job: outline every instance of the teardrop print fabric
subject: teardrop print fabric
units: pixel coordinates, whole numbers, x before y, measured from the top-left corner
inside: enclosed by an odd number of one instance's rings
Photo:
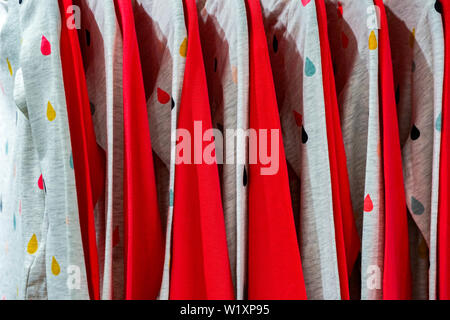
[[[371,282],[374,270],[381,275],[383,268],[383,251],[379,244],[383,238],[384,196],[382,184],[382,164],[379,151],[381,128],[378,95],[378,55],[379,41],[378,37],[377,20],[369,19],[373,23],[367,28],[367,12],[376,10],[372,1],[342,1],[326,0],[327,17],[329,22],[329,38],[336,79],[336,90],[340,111],[343,138],[346,152],[351,194],[356,226],[362,242],[361,247],[361,276],[356,271],[350,278],[350,286],[356,290],[360,290],[361,299],[381,299],[382,289],[380,281]],[[336,39],[340,32],[345,32],[349,40],[348,48],[343,48],[341,42]]]
[[[295,2],[284,2],[278,5],[274,0],[261,0],[264,24],[267,40],[272,39],[272,34],[277,34],[279,44],[278,52],[269,51],[273,77],[280,113],[282,139],[288,164],[298,176],[290,181],[291,186],[299,181],[302,189],[292,194],[293,208],[300,206],[299,210],[293,213],[299,218],[298,244],[299,243],[306,289],[308,299],[341,299],[334,219],[333,194],[331,183],[331,175],[325,101],[323,84],[320,40],[315,1],[311,1],[302,6]],[[301,129],[297,126],[293,111],[302,115],[303,121]],[[284,72],[287,68],[291,72]]]
[[[213,126],[224,134],[224,147],[236,138],[225,135],[228,130],[240,130],[244,131],[248,129],[248,118],[249,62],[247,16],[244,0],[234,0],[227,2],[219,0],[209,0],[202,4],[198,3],[199,24],[203,55],[205,59],[205,69],[207,78],[209,98],[211,107]],[[236,298],[241,300],[245,298],[247,247],[247,200],[248,178],[247,174],[248,154],[246,138],[238,135],[234,149],[223,148],[223,154],[218,154],[224,164],[220,173],[221,188],[227,236],[227,242]],[[212,19],[217,21],[213,24],[209,23]]]
[[[450,57],[450,26],[448,22],[450,21],[450,3],[447,1],[441,1],[444,25],[445,45],[444,89],[443,99],[442,122],[441,162],[440,173],[440,188],[438,212],[437,251],[437,272],[438,282],[436,284],[436,298],[442,300],[446,300],[450,299],[450,250],[447,244],[450,238],[450,232],[449,227],[450,219],[450,205],[449,201],[450,187],[450,171],[447,165],[450,160],[450,118],[449,114],[450,108],[450,98],[448,94],[448,89],[450,86],[450,62],[448,57]]]
[[[335,227],[336,243],[338,260],[341,294],[341,299],[346,300],[350,299],[349,284],[349,277],[351,276],[361,245],[354,218],[351,200],[346,158],[340,122],[339,112],[335,86],[335,81],[332,64],[331,54],[328,37],[328,29],[326,21],[326,9],[324,0],[319,0],[314,3],[316,3],[321,49],[324,93],[327,122],[327,130],[333,198],[333,204]]]
[[[60,31],[61,19],[58,1],[28,2],[20,4],[16,1],[8,3],[8,19],[4,28],[11,23],[19,32],[2,33],[2,40],[11,44],[10,50],[17,50],[15,54],[20,60],[9,59],[12,70],[22,69],[27,118],[21,113],[16,118],[17,129],[23,132],[18,149],[28,156],[16,163],[15,176],[28,177],[17,184],[19,194],[25,195],[32,190],[40,190],[32,197],[16,198],[14,202],[11,227],[17,232],[22,234],[23,241],[19,242],[24,248],[16,251],[23,254],[21,259],[29,276],[22,275],[22,280],[13,287],[14,297],[26,299],[89,299],[85,262],[82,243],[74,173],[70,165],[71,144],[60,52]],[[73,290],[67,285],[70,275],[68,271],[77,273],[79,290]],[[58,261],[61,270],[56,278],[52,271],[52,256]],[[32,288],[27,288],[31,282],[37,284]]]
[[[450,41],[450,0],[102,0],[0,0],[0,300],[450,300],[450,178],[449,163],[450,123],[448,100]]]
[[[406,11],[404,6],[397,2],[391,0],[384,3],[389,10],[387,15],[391,42],[391,47],[394,70],[394,84],[397,89],[397,101],[399,113],[399,129],[405,180],[405,188],[408,209],[420,232],[415,247],[411,249],[411,258],[415,280],[413,284],[413,299],[436,299],[436,253],[439,180],[441,133],[436,126],[442,111],[444,56],[444,39],[441,15],[435,9],[436,0],[412,2],[410,7]],[[418,255],[418,245],[423,238],[430,250],[429,262]]]
[[[123,91],[122,78],[123,48],[122,37],[113,0],[98,1],[92,0],[84,0],[75,2],[81,10],[81,31],[79,41],[82,55],[93,125],[95,130],[96,141],[106,155],[105,176],[104,186],[105,192],[96,203],[94,210],[95,217],[105,217],[97,219],[96,230],[98,237],[98,250],[101,286],[101,299],[107,300],[114,299],[124,299],[124,242],[119,240],[124,238],[123,195]],[[75,12],[66,8],[67,21],[72,21],[70,18]]]

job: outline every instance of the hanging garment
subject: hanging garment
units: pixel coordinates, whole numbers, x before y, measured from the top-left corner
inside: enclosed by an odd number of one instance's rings
[[[450,84],[450,27],[449,23],[450,19],[450,2],[442,0],[436,3],[436,9],[441,12],[443,18],[445,41],[445,59],[444,82],[443,105],[441,124],[442,135],[441,148],[440,185],[438,217],[437,272],[437,283],[436,298],[442,300],[446,300],[450,299],[450,250],[448,245],[450,237],[450,205],[449,201],[450,181],[450,171],[447,164],[450,162],[450,119],[449,115],[450,107],[450,101],[448,91]]]
[[[61,56],[71,140],[72,144],[72,158],[77,189],[77,195],[84,252],[90,297],[93,300],[100,300],[100,281],[96,233],[94,215],[94,208],[104,190],[105,168],[104,152],[97,144],[92,119],[78,36],[76,28],[68,28],[72,26],[63,23],[61,29]],[[62,21],[67,21],[66,11],[71,12],[72,0],[59,0]]]
[[[199,26],[206,72],[212,116],[213,126],[220,131],[223,137],[223,147],[216,144],[216,156],[218,160],[221,183],[222,198],[227,234],[227,241],[236,299],[244,299],[244,289],[246,284],[247,254],[247,192],[248,180],[246,163],[248,163],[248,145],[245,138],[245,133],[248,128],[249,58],[247,18],[244,0],[235,0],[226,2],[219,0],[201,0],[196,2],[199,12]]]
[[[122,64],[123,56],[122,37],[117,19],[113,0],[98,1],[92,0],[74,0],[73,4],[78,7],[65,9],[68,22],[79,23],[80,46],[82,51],[84,68],[89,96],[89,100],[97,141],[106,154],[106,171],[105,192],[96,209],[96,220],[99,256],[101,288],[101,298],[106,300],[115,299],[124,299],[124,292],[123,221],[123,113]],[[81,21],[76,20],[78,14],[82,17]],[[78,12],[73,8],[80,8]],[[74,20],[70,19],[72,15]]]
[[[299,213],[299,242],[306,288],[309,299],[341,299],[335,232],[327,130],[321,61],[320,41],[315,3],[314,1],[306,1],[301,4],[294,2],[282,2],[271,0],[262,0],[261,4],[267,40],[271,46],[270,55],[283,135],[283,139],[288,163],[295,173],[292,184],[300,184],[299,189],[294,191],[294,209],[300,204]],[[341,265],[344,278],[347,273],[346,267]],[[344,257],[346,252],[341,251]],[[345,257],[341,260],[345,263]]]
[[[124,0],[116,0],[115,4],[117,8],[123,37],[123,88],[124,110],[123,116],[124,122],[124,203],[125,225],[125,297],[130,300],[143,299],[156,299],[160,290],[164,258],[164,243],[157,197],[149,125],[146,109],[145,94],[133,14],[133,8],[131,2]]]
[[[342,135],[337,98],[336,94],[334,74],[331,57],[331,53],[329,45],[325,3],[324,0],[316,0],[317,15],[319,28],[322,62],[324,92],[327,122],[327,129],[333,196],[333,205],[337,248],[340,279],[341,297],[344,301],[350,299],[349,286],[349,278],[351,274],[360,250],[360,240],[356,228],[351,200],[346,158]]]
[[[248,298],[256,300],[263,299],[306,299],[306,293],[301,261],[296,235],[289,188],[289,183],[274,84],[273,81],[262,12],[259,0],[246,0],[250,47],[250,129],[255,131],[255,135],[259,135],[258,140],[250,143],[249,158],[249,174],[248,269]],[[271,164],[255,154],[262,144],[267,144],[267,149],[280,151],[272,155]],[[276,166],[276,170],[270,166]]]
[[[15,103],[14,94],[14,81],[19,63],[19,42],[14,38],[20,36],[20,31],[17,27],[18,19],[18,6],[10,4],[6,1],[0,1],[0,123],[0,262],[0,300],[26,299],[26,279],[23,271],[34,270],[30,268],[30,261],[26,264],[24,250],[26,243],[22,236],[22,212],[28,215],[31,207],[27,207],[27,211],[22,211],[21,204],[21,199],[27,195],[27,204],[33,202],[39,213],[43,207],[43,194],[33,192],[37,181],[32,177],[39,177],[40,173],[37,155],[33,146],[30,126],[28,121]],[[45,279],[37,280],[35,273],[31,273],[31,279],[37,287],[42,288],[41,297],[46,297]],[[34,217],[36,226],[35,230],[39,232],[43,217],[38,215]],[[18,174],[23,167],[26,172],[19,184]],[[26,106],[25,99],[22,94],[20,105]],[[31,296],[38,296],[35,290],[30,292]],[[27,189],[22,187],[28,185],[33,187]],[[22,270],[17,270],[20,265]],[[23,85],[20,90],[23,92]]]
[[[400,139],[402,150],[407,206],[414,222],[410,228],[411,263],[413,270],[413,298],[428,299],[428,268],[429,270],[429,298],[435,300],[436,274],[437,212],[439,189],[439,168],[441,137],[440,126],[442,106],[444,57],[444,38],[441,14],[435,10],[435,0],[423,1],[410,1],[407,6],[397,1],[390,0],[385,2],[390,34],[397,104],[398,103]]]
[[[20,241],[11,245],[11,252],[23,263],[15,265],[15,272],[19,276],[12,276],[20,283],[9,282],[13,287],[13,297],[24,299],[88,299],[89,297],[79,218],[69,127],[64,88],[60,50],[61,18],[57,0],[49,0],[38,2],[8,1],[8,18],[2,30],[2,48],[7,57],[5,61],[10,78],[10,97],[14,94],[16,104],[21,113],[17,118],[17,150],[22,154],[17,160],[15,196],[10,210],[13,231],[20,234]],[[11,290],[7,294],[11,296]]]
[[[326,6],[329,30],[329,38],[333,61],[343,136],[347,158],[352,200],[357,228],[362,240],[361,257],[361,278],[352,280],[360,287],[361,299],[380,299],[382,294],[381,281],[383,272],[384,206],[384,195],[382,165],[380,149],[381,129],[378,95],[378,46],[377,39],[378,35],[376,10],[372,1],[358,1],[352,0],[342,1],[326,0]]]
[[[380,9],[379,39],[378,44],[379,48],[380,96],[382,127],[382,150],[385,196],[385,231],[384,254],[383,287],[383,300],[411,299],[411,274],[409,254],[408,231],[406,203],[404,188],[398,125],[398,121],[393,80],[393,74],[388,25],[383,2],[379,0],[374,0],[374,4]]]
[[[151,0],[137,0],[134,7],[135,23],[140,55],[142,63],[142,70],[147,108],[155,165],[155,173],[159,205],[166,234],[164,273],[159,298],[165,300],[169,299],[170,271],[169,265],[171,252],[174,185],[176,133],[177,119],[182,90],[186,56],[187,35],[182,0],[159,1]]]
[[[208,137],[207,133],[212,127],[208,97],[207,85],[200,39],[196,4],[194,0],[184,0],[186,24],[188,32],[187,47],[179,52],[186,57],[186,64],[178,123],[178,130],[181,141],[177,146],[177,161],[175,179],[172,254],[171,259],[170,299],[182,299],[186,300],[199,299],[233,299],[233,288],[227,246],[224,219],[220,194],[220,185],[217,165],[215,159],[213,134]],[[211,162],[207,162],[205,154],[209,154]]]

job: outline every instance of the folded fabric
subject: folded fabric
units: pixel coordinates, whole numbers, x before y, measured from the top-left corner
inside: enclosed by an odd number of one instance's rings
[[[156,299],[160,291],[164,258],[164,242],[160,216],[158,205],[148,119],[146,109],[145,95],[132,6],[131,2],[124,0],[116,0],[115,4],[118,11],[123,40],[123,88],[124,110],[123,114],[124,124],[124,174],[125,256],[125,298],[130,300],[143,299]]]
[[[328,30],[326,16],[326,9],[324,0],[316,0],[317,16],[319,29],[321,48],[323,82],[326,112],[327,122],[327,130],[333,197],[334,220],[339,268],[341,293],[341,297],[344,301],[350,299],[349,284],[349,279],[351,274],[360,250],[360,239],[356,227],[351,200],[350,189],[345,151],[342,135],[335,85],[335,81],[328,37]]]
[[[272,160],[272,164],[278,164],[278,169],[275,173],[259,156],[249,163],[249,171],[248,272],[248,298],[253,300],[272,299],[306,299],[306,292],[299,249],[298,245],[290,196],[289,183],[276,96],[263,21],[262,10],[259,0],[246,0],[249,34],[250,60],[250,119],[249,128],[257,132],[266,131],[271,133],[258,140],[258,144],[267,142],[267,149],[278,148],[279,152]]]
[[[140,55],[142,63],[142,70],[150,131],[152,142],[157,190],[159,206],[163,221],[163,226],[166,231],[165,256],[163,278],[159,296],[160,299],[169,299],[170,259],[172,243],[172,227],[175,170],[175,151],[177,120],[182,89],[186,56],[180,54],[180,49],[185,47],[187,34],[182,0],[159,1],[151,0],[136,0],[134,7],[135,23]]]
[[[180,107],[178,123],[178,130],[188,134],[180,136],[181,140],[177,146],[177,156],[182,158],[177,161],[175,176],[173,232],[171,263],[170,294],[170,299],[180,300],[215,299],[233,299],[234,296],[228,254],[217,164],[204,162],[203,155],[208,151],[207,147],[215,142],[202,141],[199,146],[195,141],[192,149],[188,139],[195,136],[197,131],[204,137],[206,131],[212,128],[206,78],[200,40],[197,12],[195,0],[184,0],[186,23],[188,33],[187,44],[180,49],[180,55],[186,56],[186,65]]]
[[[247,261],[247,205],[248,169],[246,165],[248,161],[248,144],[243,134],[248,128],[249,59],[247,17],[244,0],[235,0],[226,2],[219,0],[209,0],[207,1],[197,1],[199,16],[199,24],[203,55],[205,59],[205,65],[212,116],[213,126],[220,131],[223,137],[223,145],[216,145],[216,154],[218,158],[224,214],[227,233],[227,241],[236,298],[242,300],[245,296],[244,290],[246,283]]]

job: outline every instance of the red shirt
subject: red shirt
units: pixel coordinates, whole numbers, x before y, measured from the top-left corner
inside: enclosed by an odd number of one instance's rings
[[[153,160],[146,102],[141,66],[134,21],[133,10],[131,1],[125,0],[115,0],[116,10],[122,30],[123,42],[123,64],[124,134],[124,179],[125,261],[125,294],[127,300],[148,299],[156,299],[159,293],[162,278],[164,258],[164,241],[157,198]]]
[[[439,201],[438,214],[438,238],[437,267],[438,271],[437,275],[438,279],[437,284],[437,298],[443,300],[449,300],[450,298],[450,202],[450,172],[449,168],[450,154],[450,98],[449,94],[450,82],[450,23],[450,4],[447,0],[441,1],[442,7],[442,13],[444,25],[445,47],[445,57],[444,80],[442,120],[441,160],[440,173]]]
[[[182,300],[203,299],[209,300],[224,299],[233,299],[234,295],[228,253],[223,212],[221,198],[219,177],[217,164],[206,164],[203,159],[201,164],[193,164],[194,152],[201,150],[202,154],[211,142],[202,141],[199,148],[193,147],[191,154],[191,164],[185,163],[176,164],[175,179],[172,257],[171,264],[170,299]],[[184,0],[185,16],[188,32],[186,64],[177,128],[189,131],[193,141],[196,137],[194,131],[194,121],[202,125],[201,134],[212,128],[206,76],[200,40],[197,12],[195,0]]]
[[[104,190],[105,176],[105,157],[104,152],[97,144],[92,120],[85,76],[77,30],[68,28],[66,23],[62,23],[60,49],[69,124],[72,148],[72,158],[75,175],[79,215],[89,292],[91,299],[99,300],[100,296],[99,267],[94,216],[94,208]],[[67,13],[67,8],[72,5],[72,0],[59,0],[62,21],[66,21],[72,12]]]
[[[411,276],[406,203],[403,177],[401,153],[393,77],[393,73],[388,26],[383,0],[374,0],[374,4],[379,7],[381,24],[378,41],[379,51],[379,91],[381,111],[382,133],[382,155],[384,167],[385,195],[385,248],[383,282],[383,300],[411,299]]]
[[[261,168],[265,167],[258,158],[257,163],[249,165],[249,180],[248,257],[248,298],[257,300],[272,299],[306,299],[306,293],[290,195],[290,191],[285,154],[283,144],[277,103],[261,9],[259,0],[246,0],[249,33],[250,65],[250,128],[256,130],[259,136],[259,131],[264,129],[268,130],[268,150],[271,150],[271,130],[277,130],[279,137],[278,143],[279,147],[279,171],[273,175],[261,175]]]

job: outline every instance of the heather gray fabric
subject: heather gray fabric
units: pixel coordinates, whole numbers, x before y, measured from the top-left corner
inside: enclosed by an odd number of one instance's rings
[[[335,72],[336,87],[340,109],[341,121],[346,152],[353,206],[357,228],[362,239],[361,268],[361,279],[356,280],[361,283],[361,299],[380,299],[382,295],[382,278],[384,255],[384,182],[382,172],[379,99],[378,94],[378,20],[373,2],[368,0],[326,0],[327,15],[329,28],[329,36]]]
[[[75,0],[73,5],[78,5],[81,10],[81,23],[80,44],[83,56],[88,91],[91,107],[91,111],[98,144],[106,151],[106,188],[105,197],[101,199],[95,210],[101,282],[101,300],[124,299],[124,292],[123,221],[123,107],[122,68],[123,56],[122,37],[116,14],[113,0],[98,1],[94,0]]]
[[[1,32],[1,53],[2,57],[1,76],[5,95],[2,100],[10,116],[14,106],[14,95],[18,104],[16,121],[17,127],[11,131],[16,136],[10,155],[15,166],[8,176],[11,180],[7,187],[10,191],[0,219],[4,219],[0,225],[0,239],[10,241],[5,244],[6,250],[1,250],[0,267],[6,271],[0,279],[0,294],[11,299],[89,299],[80,228],[68,122],[59,50],[60,46],[59,40],[61,27],[60,13],[57,0],[43,0],[38,2],[26,1],[20,4],[16,1],[8,1],[8,18]],[[19,69],[22,70],[23,89],[21,82]],[[18,93],[14,87],[16,82]]]
[[[299,239],[306,290],[309,299],[340,299],[340,291],[335,238],[330,170],[328,148],[321,60],[321,52],[315,2],[311,1],[305,5],[298,1],[261,0],[261,5],[273,72],[282,128],[282,134],[288,162],[300,181],[300,220]],[[294,195],[293,199],[298,199],[298,195]]]
[[[182,0],[172,0],[163,2],[156,0],[136,0],[134,4],[135,22],[138,41],[140,51],[150,128],[151,139],[155,162],[155,172],[160,212],[166,225],[166,244],[164,270],[161,290],[159,299],[167,300],[169,296],[171,246],[173,209],[173,199],[176,146],[176,137],[177,119],[184,75],[185,61],[185,50],[187,37]],[[164,93],[172,97],[168,102],[158,97]]]
[[[219,0],[197,0],[197,7],[199,14],[199,26],[206,72],[210,102],[214,127],[222,132],[224,147],[216,144],[216,154],[224,158],[219,161],[222,197],[227,235],[228,248],[236,298],[241,300],[245,297],[244,289],[246,281],[247,251],[247,185],[244,181],[244,170],[248,157],[248,151],[246,147],[246,138],[242,135],[236,136],[227,135],[226,130],[248,129],[249,57],[247,17],[244,0],[234,0],[226,2]]]
[[[402,2],[391,0],[385,2],[389,25],[399,117],[399,124],[407,205],[414,223],[410,223],[410,238],[413,280],[413,299],[436,299],[436,254],[437,222],[441,133],[441,123],[444,59],[444,38],[441,14],[435,10],[435,0],[411,0],[406,7]],[[426,279],[429,271],[429,289]]]
[[[25,251],[23,246],[22,233],[22,224],[19,220],[17,201],[21,190],[17,176],[17,168],[25,167],[39,177],[39,169],[37,156],[33,149],[28,154],[27,159],[20,160],[20,154],[25,151],[25,145],[32,145],[30,129],[28,121],[23,121],[24,116],[17,108],[14,101],[14,78],[11,73],[16,73],[15,68],[18,64],[18,43],[13,40],[20,31],[13,27],[18,18],[17,13],[13,12],[13,8],[8,8],[7,1],[0,1],[0,116],[0,275],[0,300],[8,300],[19,299],[24,296],[25,291],[23,286],[25,282],[23,276],[29,268],[20,268],[16,266],[24,266]],[[32,199],[36,204],[43,198],[38,193]],[[21,194],[31,199],[32,192],[24,193]],[[41,225],[42,216],[38,216],[37,226]]]

